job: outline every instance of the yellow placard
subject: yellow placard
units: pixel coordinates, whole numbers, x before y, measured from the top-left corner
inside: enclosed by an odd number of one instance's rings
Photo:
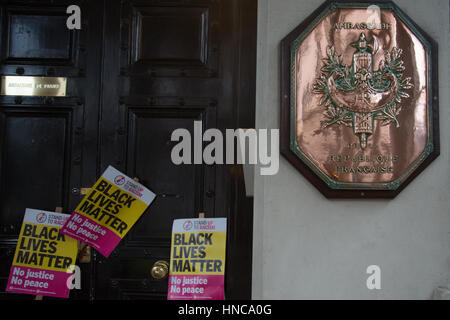
[[[21,229],[13,261],[13,265],[48,270],[65,272],[70,265],[75,265],[77,252],[77,241],[65,235],[59,233],[59,227],[42,223],[32,223],[29,218],[24,220]],[[60,216],[63,214],[39,211],[27,209],[27,213],[35,217],[46,217],[47,220],[52,216]],[[67,219],[69,215],[63,215]]]
[[[107,258],[132,227],[154,199],[156,195],[148,189],[134,180],[109,165],[107,169],[81,201],[61,230],[61,232],[93,247]]]
[[[196,275],[200,274],[207,275],[223,275],[225,267],[225,256],[226,232],[188,232],[178,233],[174,232],[172,236],[171,263],[170,268],[170,275]]]
[[[102,177],[97,182],[76,208],[75,212],[93,220],[98,224],[109,229],[122,238],[128,232],[145,210],[147,206],[144,202],[110,182]]]
[[[227,223],[226,218],[201,218],[199,219],[179,219],[174,221],[172,229],[172,234],[168,293],[168,300],[224,300],[224,287],[226,252],[226,237]]]

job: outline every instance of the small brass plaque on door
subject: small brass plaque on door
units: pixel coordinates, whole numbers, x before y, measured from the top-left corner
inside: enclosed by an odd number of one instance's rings
[[[67,78],[63,77],[46,77],[24,76],[2,76],[1,95],[12,96],[45,96],[62,97],[66,96]]]

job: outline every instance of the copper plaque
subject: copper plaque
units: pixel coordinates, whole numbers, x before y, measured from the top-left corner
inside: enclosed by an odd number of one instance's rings
[[[421,171],[439,155],[437,60],[437,45],[395,5],[391,3],[352,4],[337,2],[327,2],[282,41],[282,76],[281,95],[282,103],[281,146],[282,154],[328,197],[394,197]]]

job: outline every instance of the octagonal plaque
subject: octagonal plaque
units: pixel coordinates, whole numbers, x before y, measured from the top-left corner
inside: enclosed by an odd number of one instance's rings
[[[327,197],[356,198],[393,198],[429,164],[439,155],[437,59],[437,44],[392,2],[369,2],[351,3],[336,1],[327,1],[281,42],[282,67],[281,100],[281,153]]]

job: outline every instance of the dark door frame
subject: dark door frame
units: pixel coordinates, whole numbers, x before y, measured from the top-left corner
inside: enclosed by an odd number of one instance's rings
[[[252,277],[253,219],[253,199],[246,196],[245,184],[242,165],[235,165],[222,168],[229,173],[232,179],[231,183],[229,215],[230,220],[228,232],[226,278],[226,298],[234,300],[251,299]],[[236,54],[234,69],[235,79],[235,101],[234,128],[255,128],[256,70],[257,30],[257,0],[232,0],[233,4],[236,33],[235,42]]]

